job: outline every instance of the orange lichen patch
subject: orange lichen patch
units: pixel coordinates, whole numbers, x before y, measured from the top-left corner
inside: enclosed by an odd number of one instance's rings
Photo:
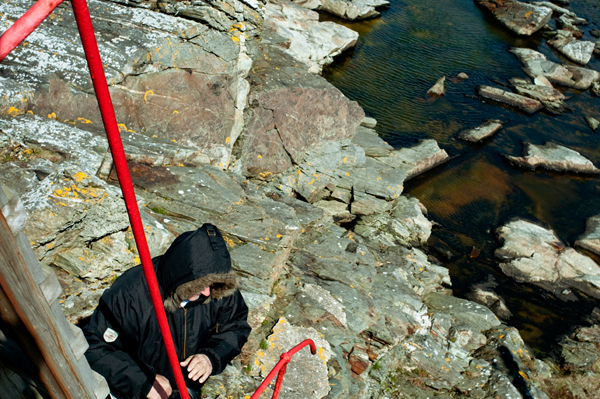
[[[17,116],[22,114],[26,112],[24,111],[22,111],[16,108],[11,106],[8,111],[7,113],[12,116]]]
[[[78,120],[78,121],[85,124],[90,124],[93,122],[85,118],[80,117],[76,119]]]
[[[153,94],[155,93],[151,90],[147,90],[144,95],[144,101],[147,102],[147,97],[149,94]]]
[[[509,174],[497,167],[489,163],[484,159],[480,159],[468,165],[458,172],[454,169],[443,172],[425,184],[415,189],[411,193],[422,201],[426,207],[442,217],[449,218],[458,212],[463,207],[477,201],[486,200],[492,202],[498,210],[501,204],[505,201],[507,196],[513,189]]]

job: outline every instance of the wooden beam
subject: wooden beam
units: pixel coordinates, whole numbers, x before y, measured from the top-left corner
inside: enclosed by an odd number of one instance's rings
[[[1,289],[0,300],[3,318],[14,327],[20,329],[22,333],[28,335],[39,351],[39,355],[35,355],[33,348],[27,348],[30,356],[40,356],[31,360],[39,367],[43,382],[53,398],[62,399],[96,399],[91,387],[87,389],[78,372],[77,361],[69,347],[69,343],[54,323],[54,315],[43,294],[36,283],[20,251],[3,214],[0,211],[0,285]]]

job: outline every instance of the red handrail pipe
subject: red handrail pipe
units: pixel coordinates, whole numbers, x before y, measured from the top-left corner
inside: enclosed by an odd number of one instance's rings
[[[284,353],[280,356],[280,360],[271,371],[255,392],[250,399],[258,399],[276,375],[278,374],[272,399],[277,399],[279,395],[284,375],[292,356],[304,347],[310,345],[311,352],[314,356],[316,353],[316,345],[312,339],[306,339],[289,351]]]
[[[72,5],[89,68],[90,73],[116,170],[143,269],[170,363],[182,399],[189,399],[188,393],[174,345],[153,266],[130,175],[117,123],[115,114],[97,44],[86,0],[72,0]]]
[[[41,24],[56,7],[65,0],[39,0],[7,30],[0,37],[0,63],[15,48]]]

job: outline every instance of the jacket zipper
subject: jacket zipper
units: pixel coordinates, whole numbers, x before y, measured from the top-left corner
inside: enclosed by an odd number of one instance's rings
[[[185,360],[186,358],[186,350],[187,332],[187,309],[184,308],[184,334],[183,353],[183,359],[181,360]]]

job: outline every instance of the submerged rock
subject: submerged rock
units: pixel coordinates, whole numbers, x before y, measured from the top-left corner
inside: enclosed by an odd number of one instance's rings
[[[524,66],[525,73],[534,79],[539,76],[545,76],[551,83],[586,91],[592,84],[600,79],[600,73],[596,71],[570,65],[561,65],[548,60],[543,54],[531,49],[521,48],[512,48],[510,51],[517,56],[517,57]]]
[[[496,314],[501,320],[507,320],[512,317],[512,313],[508,308],[503,298],[493,290],[499,285],[494,280],[492,276],[490,276],[487,282],[476,284],[471,287],[471,291],[465,297],[470,300],[486,306]]]
[[[434,96],[441,96],[445,94],[445,89],[444,84],[445,80],[445,76],[439,78],[433,86],[427,91],[427,95]]]
[[[580,247],[596,254],[600,256],[600,215],[596,215],[588,219],[586,225],[586,230],[584,234],[580,237],[579,237],[575,243],[576,246]]]
[[[549,7],[535,5],[513,0],[475,0],[476,3],[491,11],[495,18],[509,29],[517,34],[530,36],[548,23],[552,15],[552,11]]]
[[[600,125],[600,120],[599,122],[596,118],[589,116],[585,116],[585,119],[592,131],[596,131]]]
[[[502,129],[503,122],[496,120],[489,120],[482,125],[475,128],[463,131],[459,133],[458,138],[466,141],[475,142],[481,141],[493,135]]]
[[[500,89],[488,86],[479,86],[477,89],[478,94],[482,97],[506,104],[521,109],[529,114],[533,114],[543,108],[543,104],[539,101],[520,95]]]
[[[510,162],[519,166],[534,170],[539,167],[549,170],[564,172],[587,173],[595,174],[600,173],[600,169],[596,168],[593,163],[575,151],[563,146],[553,143],[548,143],[544,145],[536,145],[529,143],[525,143],[524,148],[524,157],[505,156]]]
[[[516,219],[499,228],[496,232],[502,247],[496,250],[495,255],[499,260],[499,265],[502,271],[519,282],[532,283],[552,292],[559,297],[565,297],[562,291],[566,288],[576,288],[595,298],[600,298],[600,266],[588,257],[583,255],[572,248],[566,247],[553,231],[531,222],[520,219]]]

